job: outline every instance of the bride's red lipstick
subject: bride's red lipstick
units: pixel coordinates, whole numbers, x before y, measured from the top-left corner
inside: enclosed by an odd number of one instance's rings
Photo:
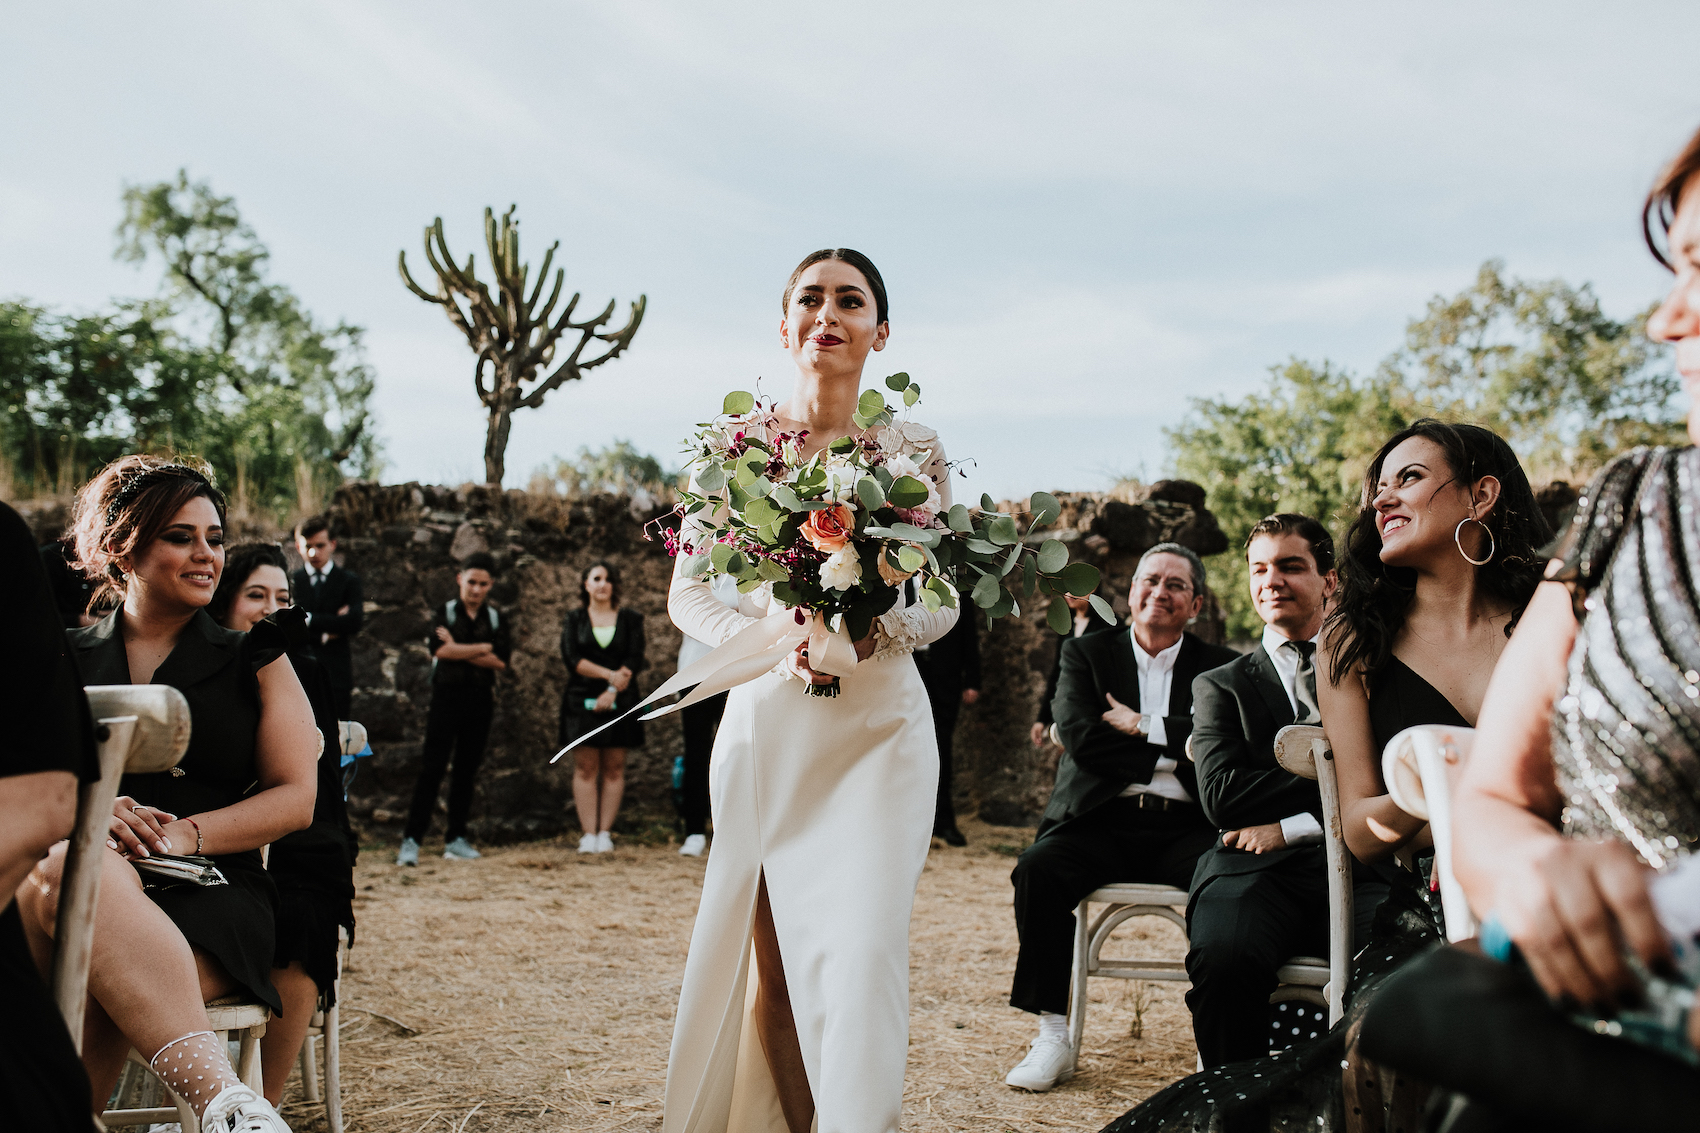
[[[812,336],[810,341],[822,346],[830,346],[842,344],[843,340],[829,334]]]

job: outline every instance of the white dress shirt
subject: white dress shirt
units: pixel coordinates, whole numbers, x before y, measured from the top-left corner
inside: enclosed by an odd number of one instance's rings
[[[1150,718],[1150,729],[1146,736],[1149,743],[1167,748],[1165,717],[1169,711],[1174,665],[1185,637],[1153,656],[1145,652],[1130,628],[1129,634],[1138,670],[1140,700],[1137,709],[1141,716]],[[1167,755],[1158,757],[1150,783],[1131,783],[1122,793],[1123,797],[1152,794],[1190,803],[1196,802],[1174,774],[1179,761]]]
[[[1295,688],[1299,659],[1296,650],[1282,648],[1290,639],[1271,626],[1266,626],[1260,643],[1275,667],[1296,717],[1300,709],[1296,697]],[[1323,831],[1316,818],[1307,811],[1282,819],[1280,824],[1285,842],[1290,846],[1321,841]],[[1311,638],[1313,646],[1319,638]],[[1313,664],[1317,655],[1313,653]]]
[[[331,570],[336,567],[333,561],[322,570],[316,570],[309,564],[304,564],[304,568],[308,577],[309,586],[319,586],[328,576]],[[311,626],[314,614],[308,611],[304,624]]]

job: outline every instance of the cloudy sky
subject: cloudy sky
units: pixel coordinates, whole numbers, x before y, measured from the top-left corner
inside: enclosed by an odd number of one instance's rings
[[[10,13],[0,60],[0,294],[73,309],[151,290],[157,275],[111,259],[122,186],[188,171],[232,196],[273,252],[273,272],[321,316],[367,326],[389,480],[480,480],[483,427],[464,339],[397,280],[397,251],[419,266],[422,227],[442,215],[452,248],[480,256],[482,208],[518,202],[528,259],[559,238],[569,281],[592,309],[647,293],[650,311],[629,355],[517,418],[507,463],[510,486],[552,457],[623,436],[672,463],[679,439],[733,388],[789,389],[789,362],[778,346],[779,291],[800,255],[828,244],[858,247],[879,263],[891,290],[893,338],[879,371],[907,369],[926,390],[918,417],[940,427],[951,455],[975,457],[968,488],[1004,496],[1165,471],[1163,434],[1194,398],[1256,389],[1271,365],[1293,355],[1367,369],[1389,351],[1430,295],[1464,288],[1484,259],[1502,257],[1513,274],[1593,282],[1609,310],[1622,315],[1660,294],[1665,280],[1638,245],[1637,207],[1654,172],[1700,121],[1690,55],[1694,9],[1683,3],[1009,3],[711,4],[639,1],[487,5],[350,0],[243,6],[167,1],[24,6]]]

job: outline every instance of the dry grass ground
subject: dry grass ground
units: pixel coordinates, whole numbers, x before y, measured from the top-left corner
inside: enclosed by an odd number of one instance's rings
[[[610,855],[581,856],[564,841],[495,849],[477,863],[443,862],[432,845],[418,869],[400,870],[389,847],[370,847],[357,873],[359,936],[343,985],[344,1102],[350,1133],[483,1133],[495,1130],[649,1131],[658,1129],[671,1024],[705,861],[681,858],[672,845],[623,846]],[[968,849],[934,848],[920,886],[912,932],[912,1025],[904,1125],[908,1131],[1094,1130],[1192,1067],[1195,1053],[1179,985],[1094,981],[1082,1072],[1049,1095],[1028,1095],[1003,1086],[1002,1076],[1025,1051],[1032,1020],[1005,1003],[1016,952],[1008,878],[1012,857],[1031,832],[964,822]],[[1176,930],[1146,917],[1124,931],[1126,953],[1149,948],[1172,954],[1180,948]],[[298,1082],[291,1085],[284,1113],[298,1133],[325,1130],[321,1109],[301,1102]]]

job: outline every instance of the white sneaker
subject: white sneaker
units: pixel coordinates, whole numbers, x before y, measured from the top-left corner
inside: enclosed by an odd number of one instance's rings
[[[704,853],[707,844],[705,834],[690,834],[684,841],[679,851],[682,856],[699,857]]]
[[[1042,1035],[1033,1041],[1027,1056],[1009,1072],[1004,1081],[1010,1086],[1035,1092],[1043,1092],[1072,1077],[1075,1070],[1074,1055],[1066,1038],[1057,1038]]]
[[[289,1129],[273,1107],[245,1085],[238,1083],[227,1087],[214,1098],[201,1117],[201,1127],[207,1133],[290,1133]]]
[[[587,833],[582,836],[577,848],[577,852],[583,854],[595,853],[598,852],[598,838],[596,834],[592,833]]]
[[[477,860],[482,856],[464,836],[453,840],[446,845],[443,856],[446,860]]]
[[[399,847],[395,863],[400,866],[417,866],[420,846],[418,842],[410,838],[404,838]]]
[[[602,831],[596,837],[596,843],[595,852],[602,853],[610,852],[614,849],[610,832],[606,831]]]

